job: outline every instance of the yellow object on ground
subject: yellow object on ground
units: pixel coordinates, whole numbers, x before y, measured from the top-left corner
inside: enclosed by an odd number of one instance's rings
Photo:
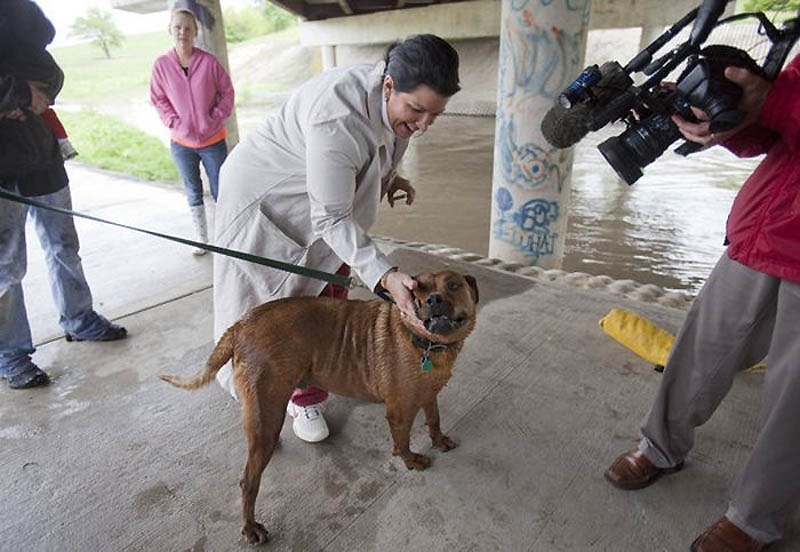
[[[646,319],[632,312],[622,309],[612,309],[606,316],[599,320],[599,324],[607,334],[645,360],[658,366],[665,365],[674,340],[674,336]]]
[[[645,360],[659,367],[665,366],[674,340],[674,336],[646,319],[632,312],[622,309],[612,309],[606,316],[599,320],[599,324],[607,334]],[[749,372],[766,369],[765,360],[748,368]]]

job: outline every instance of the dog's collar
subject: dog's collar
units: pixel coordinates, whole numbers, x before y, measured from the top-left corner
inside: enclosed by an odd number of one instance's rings
[[[428,352],[434,350],[441,350],[446,349],[449,345],[434,342],[419,336],[411,332],[412,343],[416,346]]]
[[[411,333],[412,343],[423,350],[422,356],[420,362],[421,370],[424,372],[430,372],[433,368],[433,364],[430,358],[430,353],[437,350],[442,351],[448,348],[448,344],[437,343],[418,336],[417,334]]]

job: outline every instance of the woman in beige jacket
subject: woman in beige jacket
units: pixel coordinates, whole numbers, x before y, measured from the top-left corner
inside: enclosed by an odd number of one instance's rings
[[[392,202],[397,191],[405,191],[407,204],[413,202],[414,188],[395,172],[411,137],[425,131],[444,110],[449,98],[458,91],[458,55],[451,45],[435,35],[414,35],[389,47],[382,62],[331,70],[312,79],[292,93],[286,103],[234,149],[222,167],[215,230],[218,245],[331,273],[355,274],[371,290],[382,284],[405,314],[413,314],[411,291],[417,284],[409,275],[396,270],[367,234],[376,219],[379,203],[385,195]],[[346,290],[315,280],[228,257],[216,257],[214,268],[214,300],[215,334],[217,338],[253,306],[282,297],[329,295],[346,298]],[[297,390],[288,406],[296,436],[312,443],[326,438],[329,432],[319,404],[328,396],[325,391],[311,387]],[[235,397],[229,364],[217,376],[221,385]]]

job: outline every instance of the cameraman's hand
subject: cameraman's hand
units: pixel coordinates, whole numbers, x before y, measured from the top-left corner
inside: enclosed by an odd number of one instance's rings
[[[709,147],[719,141],[721,136],[730,132],[714,134],[710,130],[710,123],[708,114],[704,111],[691,105],[692,111],[698,122],[693,122],[689,121],[677,114],[671,116],[672,121],[675,123],[679,130],[686,140],[700,144],[705,147]]]
[[[746,114],[742,123],[736,130],[748,126],[756,121],[760,115],[767,96],[771,88],[771,82],[745,69],[733,66],[725,68],[725,77],[739,86],[742,90],[742,97],[738,106],[739,110]]]
[[[725,68],[725,77],[737,84],[742,90],[742,97],[737,108],[745,115],[743,121],[737,126],[727,131],[716,133],[711,133],[709,127],[709,117],[704,111],[694,107],[690,107],[699,122],[693,123],[686,120],[678,115],[673,115],[672,120],[686,139],[708,147],[724,141],[735,134],[743,128],[752,124],[758,119],[771,86],[770,82],[746,69],[733,66]]]

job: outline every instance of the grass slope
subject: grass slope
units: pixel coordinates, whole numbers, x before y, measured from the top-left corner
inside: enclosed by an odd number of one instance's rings
[[[79,160],[98,167],[154,181],[178,184],[178,177],[168,149],[156,133],[148,131],[148,125],[142,125],[142,112],[154,120],[157,131],[163,132],[152,108],[149,104],[149,80],[154,60],[174,45],[171,37],[165,32],[127,36],[121,47],[113,50],[111,59],[106,59],[100,50],[88,43],[53,49],[52,54],[65,72],[65,84],[56,104],[56,110],[66,127],[71,140],[80,154]],[[299,46],[299,28],[294,28],[230,45],[228,53],[231,74],[236,92],[236,105],[240,128],[249,126],[281,102],[287,92],[319,70],[319,61],[310,49]]]

